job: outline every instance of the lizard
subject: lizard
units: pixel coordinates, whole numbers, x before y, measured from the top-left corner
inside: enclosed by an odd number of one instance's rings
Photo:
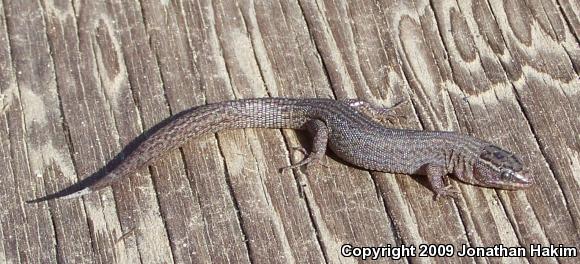
[[[93,192],[108,186],[127,175],[148,164],[151,160],[169,150],[179,147],[191,139],[206,133],[215,133],[227,129],[257,128],[292,129],[305,130],[313,135],[312,147],[303,160],[280,169],[292,169],[314,164],[322,158],[328,148],[344,161],[355,166],[373,171],[427,176],[428,182],[436,198],[443,197],[458,198],[459,193],[446,178],[451,175],[461,182],[483,187],[513,190],[526,188],[533,184],[533,179],[517,156],[512,153],[486,141],[467,135],[454,132],[402,129],[387,127],[382,121],[392,119],[392,108],[382,108],[364,100],[354,99],[341,100],[310,98],[299,99],[283,98],[255,98],[220,102],[198,106],[181,112],[153,131],[128,154],[118,165],[102,174],[93,174],[61,190],[26,202],[33,203],[59,198],[74,198]]]

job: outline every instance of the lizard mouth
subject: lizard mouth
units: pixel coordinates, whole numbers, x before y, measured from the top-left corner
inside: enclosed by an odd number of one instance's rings
[[[513,180],[509,185],[513,185],[514,189],[518,189],[529,188],[534,183],[533,179],[529,174],[528,172],[522,171],[523,172],[519,172],[513,173],[513,177],[510,178]]]
[[[512,181],[506,182],[500,181],[496,183],[494,187],[497,188],[501,189],[510,190],[527,189],[533,185],[533,181],[531,181],[531,178],[525,178],[527,179],[523,179],[516,181]]]
[[[531,187],[535,181],[533,179],[527,171],[521,171],[517,172],[511,171],[505,171],[497,174],[497,176],[491,179],[487,178],[483,175],[477,170],[475,170],[474,173],[478,181],[480,181],[481,185],[487,187],[510,190],[525,189]]]

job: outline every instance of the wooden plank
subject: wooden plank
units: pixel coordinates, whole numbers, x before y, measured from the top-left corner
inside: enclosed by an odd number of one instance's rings
[[[343,5],[332,2],[325,2],[325,15],[333,19],[328,23],[329,29],[322,28],[312,31],[317,32],[324,32],[331,31],[333,39],[338,39],[336,53],[341,55],[340,59],[330,65],[342,65],[346,68],[344,76],[338,77],[342,80],[348,79],[352,80],[353,86],[344,88],[344,94],[349,94],[348,90],[352,90],[360,97],[366,97],[382,101],[387,105],[391,105],[406,97],[402,81],[406,78],[394,55],[389,60],[387,54],[393,54],[393,50],[385,47],[391,47],[395,41],[384,31],[378,31],[379,28],[391,28],[401,22],[387,20],[390,12],[385,12],[382,17],[377,15],[386,10],[409,10],[402,7],[384,6],[381,11],[378,6],[363,3]],[[397,177],[398,182],[394,180],[393,175],[381,173],[374,173],[374,179],[377,190],[385,201],[385,210],[392,219],[397,237],[403,239],[396,244],[402,243],[418,245],[422,243],[440,244],[452,242],[457,245],[468,243],[467,239],[464,235],[465,230],[458,214],[453,204],[448,202],[438,203],[433,201],[430,191],[416,181],[404,174]],[[381,85],[387,77],[392,86],[388,91]],[[408,34],[421,33],[413,30],[413,25],[405,25]],[[417,127],[419,123],[410,116],[408,126]],[[430,52],[417,45],[418,52]],[[422,41],[420,36],[414,36],[415,43]],[[462,258],[454,258],[455,262],[470,260]],[[417,258],[413,261],[430,261],[424,258]],[[333,60],[334,56],[324,60]],[[408,12],[415,13],[411,8]],[[382,71],[374,70],[381,67]],[[307,9],[314,10],[313,6]]]
[[[185,146],[182,150],[173,152],[176,156],[170,161],[184,167],[184,171],[171,175],[167,175],[169,171],[156,173],[160,203],[166,217],[166,226],[170,235],[175,262],[248,262],[248,254],[235,206],[235,202],[225,178],[225,168],[214,136],[201,138],[197,143]],[[212,69],[216,67],[209,54],[198,62],[198,57],[189,51],[195,46],[198,53],[207,50],[207,43],[202,42],[207,34],[207,16],[212,14],[205,8],[209,3],[199,6],[184,3],[176,6],[157,1],[147,1],[142,3],[143,14],[146,25],[147,33],[151,38],[152,49],[157,59],[168,105],[174,113],[205,102],[203,90],[206,86],[216,85],[213,80],[204,79],[219,74],[209,70],[202,80],[200,72],[203,68]],[[218,86],[224,82],[216,81]]]
[[[0,262],[5,263],[25,261],[36,262],[54,262],[56,258],[56,249],[47,243],[42,243],[44,237],[55,243],[55,233],[53,228],[39,228],[40,223],[51,221],[47,210],[36,212],[21,205],[23,197],[18,194],[32,189],[32,183],[28,180],[33,180],[27,155],[27,136],[25,125],[23,103],[21,99],[16,77],[17,71],[12,62],[12,52],[10,45],[9,33],[7,29],[4,5],[0,2],[0,124],[0,154],[2,162],[0,162],[0,237],[0,247],[1,251]],[[26,223],[17,225],[13,223]]]
[[[123,123],[124,128],[120,132],[116,130],[113,117],[110,111],[110,104],[114,104],[117,98],[111,91],[118,88],[113,86],[108,91],[104,91],[101,85],[100,71],[97,67],[97,61],[91,34],[94,23],[87,21],[86,16],[77,22],[75,12],[71,3],[61,2],[45,3],[46,16],[47,34],[54,59],[55,72],[60,102],[62,109],[69,139],[73,150],[73,161],[81,179],[85,177],[102,167],[119,150],[119,146],[115,139],[125,131],[133,131],[133,135],[137,134],[135,126],[128,122]],[[125,247],[124,241],[116,241],[124,232],[121,228],[117,215],[113,196],[109,191],[101,195],[92,195],[84,198],[84,204],[89,223],[95,256],[99,262],[128,261],[136,261],[138,254],[135,248],[130,249]],[[125,104],[131,109],[131,104],[123,102]],[[130,113],[124,113],[128,118]]]
[[[423,27],[433,25],[452,30],[442,30],[430,39],[437,39],[441,36],[451,69],[439,71],[452,74],[446,78],[454,80],[452,84],[437,82],[446,87],[454,113],[460,124],[471,133],[523,154],[524,162],[529,165],[539,184],[538,188],[525,192],[525,198],[522,192],[499,192],[506,212],[496,211],[495,199],[488,196],[491,191],[461,185],[465,194],[466,206],[473,208],[489,208],[485,210],[474,210],[460,207],[462,220],[480,232],[469,232],[471,243],[490,245],[503,241],[508,244],[530,245],[539,241],[543,244],[558,243],[572,245],[578,243],[578,230],[570,214],[576,211],[573,199],[564,197],[553,190],[574,188],[578,185],[568,181],[574,179],[571,174],[562,178],[568,179],[565,187],[555,181],[537,145],[538,132],[528,109],[532,107],[539,112],[542,107],[531,99],[545,96],[546,91],[527,96],[527,100],[522,96],[523,92],[528,93],[535,90],[526,86],[534,84],[533,78],[520,83],[512,73],[519,71],[514,66],[526,70],[523,62],[517,65],[518,61],[508,54],[518,55],[522,51],[513,44],[511,36],[492,34],[506,32],[509,26],[500,24],[503,31],[494,30],[497,26],[495,21],[505,21],[503,10],[511,10],[519,8],[496,7],[493,14],[487,10],[487,6],[478,2],[461,2],[459,7],[444,1],[431,2],[437,23],[422,23]],[[532,53],[535,57],[537,52],[550,51],[549,59],[555,76],[563,76],[562,73],[573,70],[566,57],[557,58],[558,51],[557,47],[545,49],[542,42]],[[413,72],[418,73],[424,62],[412,64],[416,60],[416,53],[406,55]],[[415,3],[416,10],[426,10],[424,17],[429,17],[430,3]],[[577,84],[572,78],[565,78],[560,84],[565,86],[564,91]],[[433,93],[424,85],[411,86],[422,94]],[[513,22],[514,25],[532,25],[532,16],[521,15],[530,21]],[[565,104],[561,113],[574,112],[574,104]],[[433,97],[429,96],[429,100],[415,105],[429,107],[434,104]],[[562,126],[575,126],[578,122],[564,119]],[[495,231],[484,224],[493,222],[497,228],[504,227]],[[512,230],[516,237],[505,237],[505,230]],[[487,34],[487,43],[482,39],[471,36]],[[506,76],[510,77],[517,90],[513,90]],[[532,130],[526,121],[527,117],[532,119]],[[535,43],[543,39],[532,34]],[[447,67],[447,63],[432,63],[441,67]],[[578,130],[574,128],[568,127],[560,131]],[[409,42],[416,46],[414,38],[410,38]],[[554,215],[558,216],[558,223],[554,224]],[[535,123],[544,129],[551,127]],[[494,139],[494,135],[509,135]],[[480,202],[486,200],[490,204],[486,206]],[[558,168],[564,169],[568,166],[561,164]],[[566,102],[573,99],[560,98]],[[507,43],[495,42],[504,39]],[[449,115],[442,113],[438,115],[444,117]],[[519,17],[507,15],[512,19]],[[555,64],[556,60],[564,62]],[[557,259],[564,262],[568,259]],[[550,156],[546,162],[550,163]]]
[[[331,168],[315,173],[321,180],[311,180],[317,184],[312,187],[317,199],[322,201],[313,210],[319,217],[323,217],[325,230],[328,234],[324,238],[323,243],[327,244],[326,253],[334,257],[334,261],[344,260],[339,254],[341,245],[347,243],[357,246],[366,245],[396,245],[400,243],[400,234],[396,228],[398,219],[394,219],[388,210],[389,202],[380,196],[368,196],[367,194],[379,192],[380,187],[375,177],[356,169],[332,162],[323,164]],[[355,68],[363,64],[370,67],[373,62],[366,56],[359,60],[357,52],[353,44],[357,40],[353,34],[354,30],[367,30],[374,31],[378,27],[366,28],[368,21],[361,21],[359,25],[365,29],[351,27],[349,10],[342,4],[335,5],[331,2],[317,3],[301,2],[301,6],[313,37],[318,47],[331,82],[333,86],[333,92],[341,99],[357,97],[375,99],[368,91],[357,90],[358,85],[366,87],[374,81],[383,80],[393,66],[395,70],[399,68],[396,63],[392,63],[378,71]],[[391,51],[385,50],[381,39],[372,39],[365,47],[365,52],[382,55]],[[379,93],[385,97],[390,95],[384,91]],[[394,101],[398,94],[389,98]],[[372,10],[374,6],[366,6]],[[397,78],[395,73],[392,77]]]
[[[306,206],[300,197],[293,178],[288,173],[282,174],[278,173],[278,168],[288,165],[287,158],[276,153],[286,153],[286,147],[278,132],[271,131],[249,132],[234,131],[222,133],[218,136],[221,153],[224,157],[228,174],[227,178],[237,207],[249,254],[249,259],[254,262],[276,261],[280,262],[307,261],[319,262],[323,259],[312,229]],[[265,96],[265,92],[260,81],[261,73],[253,54],[253,44],[248,36],[247,28],[255,27],[251,21],[244,20],[244,15],[251,15],[255,13],[245,8],[252,8],[246,4],[241,10],[229,1],[215,3],[203,7],[208,13],[203,15],[209,27],[203,35],[210,46],[204,46],[210,58],[218,63],[216,68],[210,66],[202,76],[216,76],[205,85],[208,102],[227,100],[234,97],[256,97]],[[266,149],[273,155],[263,153]],[[221,73],[217,70],[226,70]]]
[[[527,3],[516,2],[515,10],[523,10],[523,18],[529,18],[516,24],[513,17],[505,12],[505,7],[496,2],[491,2],[491,7],[503,30],[502,35],[513,58],[506,58],[503,64],[508,65],[513,64],[518,65],[516,71],[508,71],[508,77],[516,90],[524,113],[536,138],[550,171],[545,170],[535,174],[545,177],[537,177],[538,187],[531,191],[530,200],[534,213],[542,227],[539,231],[544,231],[550,243],[577,244],[580,239],[578,220],[580,213],[578,201],[580,193],[580,185],[574,175],[577,171],[578,155],[578,135],[580,131],[580,119],[576,113],[580,112],[580,99],[578,95],[580,84],[580,80],[574,69],[574,59],[580,55],[580,48],[577,41],[564,26],[562,17],[553,17],[558,7],[554,5],[547,5],[541,1],[531,1]],[[529,164],[535,165],[533,161],[541,158],[531,157]],[[545,16],[549,18],[549,22],[544,20]],[[521,34],[527,30],[529,34]],[[525,144],[522,149],[527,149]]]
[[[550,37],[554,38],[563,46],[557,48],[566,52],[568,57],[567,60],[570,60],[577,75],[580,71],[580,54],[578,51],[578,44],[580,41],[580,2],[577,1],[561,0],[559,1],[535,1],[531,2],[534,6],[533,10],[544,18],[539,22],[542,22],[542,29],[546,32],[543,34],[550,34]]]
[[[86,32],[91,35],[100,82],[118,134],[118,146],[125,146],[139,134],[151,127],[168,115],[166,102],[163,97],[158,95],[162,90],[158,69],[153,61],[155,57],[149,48],[144,28],[140,6],[135,2],[119,2],[104,4],[97,2],[87,2],[83,9],[75,9],[79,17],[88,17],[86,24]],[[119,184],[113,188],[119,220],[123,232],[115,238],[125,242],[131,260],[149,263],[172,262],[173,258],[166,228],[155,187],[151,179],[151,172],[145,168],[130,177],[125,184]],[[107,155],[115,154],[119,149]],[[127,261],[120,258],[119,262]]]
[[[392,234],[390,221],[385,213],[382,201],[374,196],[366,196],[361,194],[376,192],[374,183],[370,180],[369,174],[352,168],[347,168],[332,159],[326,158],[321,161],[321,166],[314,166],[304,173],[298,172],[299,184],[303,184],[304,194],[319,236],[320,243],[327,261],[332,262],[340,261],[340,245],[348,242],[364,244],[393,244],[395,240]],[[310,97],[317,95],[329,94],[328,85],[321,86],[316,84],[326,82],[327,78],[322,72],[311,70],[312,63],[319,63],[317,57],[311,58],[315,52],[312,43],[303,41],[307,32],[287,30],[284,26],[273,27],[275,33],[259,30],[266,36],[281,36],[279,40],[275,38],[264,40],[265,46],[271,53],[271,58],[278,60],[276,54],[297,54],[289,57],[290,63],[276,63],[277,68],[273,72],[279,81],[273,86],[269,85],[268,89],[282,88],[276,96],[297,97],[297,96]],[[295,29],[304,28],[308,24],[312,23],[307,15],[306,21],[301,21],[294,17],[295,13],[284,21],[299,21],[298,25],[292,24]],[[292,133],[284,133],[290,146],[310,145],[307,141],[300,143]],[[294,48],[289,44],[284,42],[288,37],[288,32],[298,32],[292,39],[297,40],[298,46]],[[262,11],[255,14],[268,14],[264,10],[273,10],[271,6],[264,5]],[[275,65],[272,63],[265,63],[259,60],[259,65]],[[268,80],[267,71],[263,71],[264,79]],[[296,76],[294,80],[288,80],[289,76]],[[272,25],[264,21],[260,25]],[[296,57],[303,60],[305,62],[296,61]],[[311,77],[304,78],[308,72]],[[294,162],[304,157],[298,157]],[[286,11],[291,8],[283,7]],[[264,19],[259,15],[257,19]],[[303,58],[297,57],[299,53]],[[329,177],[323,175],[334,175]]]
[[[10,145],[13,150],[15,169],[10,171],[19,173],[8,177],[15,179],[11,196],[20,193],[19,197],[7,206],[12,217],[5,220],[3,230],[8,242],[6,260],[10,262],[34,262],[55,261],[62,258],[81,263],[94,258],[89,237],[89,228],[84,207],[79,201],[68,201],[52,205],[42,204],[27,206],[22,205],[24,200],[67,186],[76,180],[76,172],[72,160],[66,132],[63,128],[53,61],[50,52],[44,21],[45,14],[38,3],[14,1],[8,2],[5,8],[7,29],[9,33],[10,49],[16,80],[19,95],[13,97],[14,123],[9,125],[11,139],[14,143]]]
[[[0,2],[0,160],[0,262],[199,263],[224,262],[329,263],[361,261],[340,256],[341,245],[369,246],[439,244],[478,246],[548,244],[580,245],[578,181],[580,113],[579,78],[578,3],[566,0],[470,1],[232,1],[82,1]],[[100,169],[110,159],[123,160],[114,156],[138,135],[173,114],[196,105],[232,99],[270,96],[336,98],[361,98],[386,106],[407,100],[396,112],[407,117],[387,126],[458,131],[480,137],[521,154],[539,184],[530,190],[510,192],[452,183],[462,191],[460,200],[434,202],[425,177],[370,172],[349,166],[330,154],[310,169],[281,172],[277,170],[304,157],[292,147],[310,146],[311,136],[289,130],[248,129],[203,136],[155,160],[152,164],[101,192],[73,200],[26,205],[23,201],[61,188]],[[539,262],[534,258],[464,258],[456,257],[406,257],[402,262]],[[571,263],[574,259],[553,257],[540,259],[550,263]],[[387,257],[380,262],[395,262]]]

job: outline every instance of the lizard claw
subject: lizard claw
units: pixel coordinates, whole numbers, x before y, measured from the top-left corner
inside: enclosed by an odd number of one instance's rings
[[[388,115],[377,117],[377,119],[383,122],[387,122],[391,124],[395,124],[397,122],[395,121],[401,120],[399,119],[406,120],[407,118],[407,116],[403,115],[389,113]]]
[[[309,166],[311,161],[306,159],[309,159],[307,158],[295,164],[292,164],[288,166],[283,167],[279,169],[279,172],[282,173],[286,172],[288,170],[298,168],[303,166],[307,166],[306,167],[307,170]]]
[[[283,167],[278,170],[280,171],[278,172],[283,173],[288,170],[291,169],[297,168],[301,166],[303,161],[302,161],[295,164],[291,164],[288,166]],[[300,146],[301,147],[291,147],[290,150],[293,151],[298,151],[302,153],[302,154],[307,157],[305,158],[306,160],[309,153],[304,147]]]
[[[290,169],[291,166],[286,166],[278,169],[279,173],[283,173]]]
[[[382,114],[382,120],[394,124],[394,122],[400,119],[405,120],[407,120],[407,116],[408,115],[392,113],[397,109],[401,108],[401,106],[409,102],[409,98],[405,98],[395,104],[389,108],[384,109],[386,108],[381,109]]]
[[[286,171],[290,169],[301,168],[299,167],[305,166],[307,171],[310,167],[310,166],[314,164],[318,159],[312,156],[308,156],[300,162],[283,167],[279,169],[280,173],[284,173]]]
[[[434,199],[434,200],[438,201],[442,199],[442,198],[446,198],[459,199],[459,196],[460,192],[452,186],[450,185],[448,185],[441,189],[435,191],[436,193]]]
[[[309,166],[316,164],[320,160],[321,156],[316,153],[308,153],[308,152],[305,148],[301,147],[293,147],[290,149],[299,151],[303,153],[306,157],[302,160],[294,164],[292,164],[288,166],[283,167],[279,169],[280,173],[282,173],[290,169],[301,168],[299,167],[305,166],[307,171],[311,167]]]
[[[309,154],[307,150],[303,147],[291,147],[291,150],[294,151],[298,151],[302,153],[302,154],[306,156],[307,155]]]

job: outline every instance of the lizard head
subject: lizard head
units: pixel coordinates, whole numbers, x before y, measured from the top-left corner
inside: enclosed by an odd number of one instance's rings
[[[523,171],[523,166],[520,160],[515,155],[496,146],[492,145],[487,145],[482,150],[473,167],[473,176],[478,185],[489,187],[504,189],[519,189],[528,187],[534,182],[530,175]]]

